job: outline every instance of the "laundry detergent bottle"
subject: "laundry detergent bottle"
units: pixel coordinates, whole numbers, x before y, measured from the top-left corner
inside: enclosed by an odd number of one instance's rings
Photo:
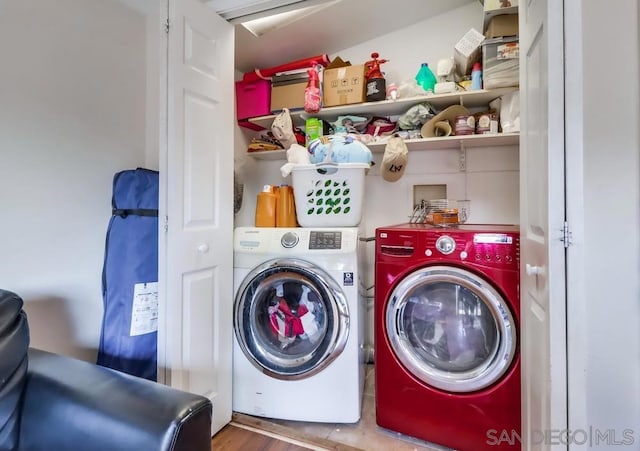
[[[269,185],[264,185],[263,189],[257,196],[255,216],[255,227],[275,227],[276,223],[277,193],[277,187]]]
[[[471,74],[471,78],[472,82],[471,87],[472,90],[478,90],[482,89],[482,68],[480,63],[476,62],[473,66]]]
[[[276,227],[296,227],[297,223],[295,207],[295,202],[293,188],[288,185],[281,185],[277,191],[276,218]]]

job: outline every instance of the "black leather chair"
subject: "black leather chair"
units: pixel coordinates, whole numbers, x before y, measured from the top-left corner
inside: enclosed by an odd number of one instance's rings
[[[192,394],[86,362],[44,351],[29,348],[29,329],[22,299],[14,293],[0,289],[0,450],[95,451],[145,451],[166,450],[211,451],[211,403],[207,398]]]

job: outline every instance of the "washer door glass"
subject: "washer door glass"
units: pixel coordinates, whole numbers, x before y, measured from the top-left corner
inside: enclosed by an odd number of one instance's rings
[[[299,379],[311,376],[329,365],[343,350],[347,340],[349,312],[345,296],[338,285],[327,273],[308,262],[296,259],[277,259],[266,262],[253,270],[247,275],[237,291],[234,307],[234,327],[237,340],[246,357],[262,372],[278,379]]]
[[[386,309],[386,326],[389,339],[396,356],[414,376],[431,386],[453,392],[470,392],[484,388],[496,382],[508,369],[514,357],[516,349],[516,328],[510,309],[497,291],[481,278],[466,270],[443,266],[434,266],[415,271],[403,279],[393,290]]]

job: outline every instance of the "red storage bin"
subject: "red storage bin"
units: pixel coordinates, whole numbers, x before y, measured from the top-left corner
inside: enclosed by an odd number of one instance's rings
[[[262,116],[271,114],[270,106],[271,98],[271,80],[259,80],[249,82],[241,81],[235,82],[236,98],[236,109],[238,122],[252,117]]]

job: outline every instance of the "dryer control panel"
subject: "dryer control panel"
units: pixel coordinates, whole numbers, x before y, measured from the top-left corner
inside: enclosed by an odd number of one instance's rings
[[[492,267],[508,267],[514,264],[519,259],[518,250],[518,235],[499,233],[445,233],[424,235],[420,247],[424,248],[424,257],[439,257],[463,261],[470,261]]]
[[[468,225],[449,228],[434,227],[422,224],[405,224],[377,229],[376,244],[376,261],[400,262],[409,259],[414,262],[468,262],[488,267],[508,269],[517,269],[519,262],[519,229],[514,226],[488,225]]]

